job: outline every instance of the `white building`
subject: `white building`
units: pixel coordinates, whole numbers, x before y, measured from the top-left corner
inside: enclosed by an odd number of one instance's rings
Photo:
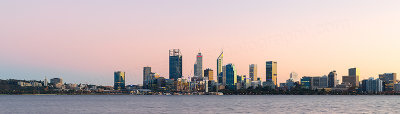
[[[366,91],[369,93],[375,93],[382,92],[383,90],[383,81],[379,79],[380,78],[374,80],[372,77],[370,78],[366,81]]]

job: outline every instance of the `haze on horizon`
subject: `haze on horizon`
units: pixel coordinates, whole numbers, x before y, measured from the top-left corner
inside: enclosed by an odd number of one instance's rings
[[[224,64],[233,63],[237,67],[239,75],[248,75],[249,64],[258,64],[258,76],[265,80],[265,61],[278,61],[278,83],[283,82],[289,78],[289,72],[296,71],[300,76],[317,76],[326,75],[333,70],[338,71],[338,79],[346,75],[348,68],[356,67],[360,69],[361,79],[378,76],[378,74],[391,72],[398,73],[400,69],[399,49],[400,35],[399,29],[400,25],[400,1],[395,0],[379,1],[368,0],[358,1],[285,0],[281,1],[241,1],[237,0],[221,1],[187,1],[183,0],[161,1],[117,1],[97,0],[81,1],[77,0],[67,1],[55,1],[49,0],[27,1],[3,0],[0,4],[0,79],[14,79],[43,80],[45,76],[49,78],[62,77],[66,83],[85,83],[105,85],[113,85],[113,72],[117,70],[126,71],[126,84],[142,84],[143,67],[152,66],[152,71],[168,78],[168,49],[181,49],[183,56],[183,74],[186,78],[192,72],[196,54],[200,50],[203,55],[203,69],[210,68],[216,71],[216,60],[220,52],[224,49]]]

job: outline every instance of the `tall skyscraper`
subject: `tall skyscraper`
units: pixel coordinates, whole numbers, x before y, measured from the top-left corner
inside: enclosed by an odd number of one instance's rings
[[[213,77],[213,70],[209,68],[205,69],[207,70],[204,70],[204,77],[207,78],[208,78],[208,80],[211,80],[209,81],[214,80]]]
[[[351,83],[355,83],[355,87],[359,87],[359,81],[360,73],[358,68],[350,68],[349,71],[349,76],[353,78],[353,82]]]
[[[337,74],[335,70],[333,71],[331,71],[328,75],[328,87],[331,88],[332,88],[336,87],[337,83],[336,82],[337,78]]]
[[[394,91],[394,84],[396,84],[397,78],[397,74],[395,73],[386,73],[382,74],[379,74],[379,79],[383,81],[384,85],[383,85],[384,87],[384,91]]]
[[[201,55],[200,51],[196,57],[196,63],[194,65],[194,76],[203,77],[202,62],[202,53]]]
[[[114,89],[116,90],[120,90],[125,89],[125,72],[117,71],[115,72],[114,73]]]
[[[143,88],[148,89],[149,88],[148,85],[149,87],[149,82],[150,82],[152,78],[151,79],[151,75],[152,71],[151,73],[151,67],[144,67],[143,70]]]
[[[249,67],[249,76],[251,79],[251,81],[256,81],[257,79],[257,64],[250,64]]]
[[[169,50],[169,79],[177,80],[178,78],[182,78],[182,55],[179,49],[173,49]]]
[[[276,86],[277,88],[277,62],[273,61],[267,61],[266,64],[266,82],[272,82],[275,88]]]
[[[359,76],[360,74],[359,69],[355,68],[350,68],[349,71],[349,76]]]
[[[232,64],[228,64],[225,66],[225,70],[224,72],[226,79],[226,87],[227,85],[229,89],[235,89],[237,81],[237,72],[235,66]]]
[[[217,79],[218,83],[222,84],[223,82],[224,84],[223,79],[223,68],[222,70],[223,66],[223,50],[217,59]]]

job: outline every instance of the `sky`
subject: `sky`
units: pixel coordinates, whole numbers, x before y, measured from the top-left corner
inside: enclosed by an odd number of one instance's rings
[[[400,40],[400,1],[396,0],[377,1],[373,0],[356,0],[352,1],[344,0],[281,0],[277,1],[265,0],[244,1],[240,0],[223,0],[219,1],[209,0],[194,1],[182,0],[148,0],[144,1],[128,0],[115,1],[105,0],[70,0],[66,1],[40,0],[31,1],[27,0],[1,0],[0,5],[0,79],[13,79],[42,80],[46,78],[62,77],[66,83],[84,83],[113,86],[113,72],[118,70],[126,71],[126,84],[142,84],[143,67],[148,66],[152,67],[152,71],[158,73],[162,76],[168,77],[168,49],[180,49],[183,56],[183,72],[184,78],[193,75],[193,67],[196,55],[199,51],[203,54],[203,69],[208,68],[216,70],[216,60],[222,50],[224,51],[224,64],[232,63],[236,66],[239,75],[248,75],[249,64],[258,64],[258,76],[265,80],[265,61],[278,61],[278,82],[285,82],[289,77],[290,72],[297,72],[300,76],[319,76],[326,75],[333,70],[338,71],[338,80],[347,75],[349,68],[356,67],[360,69],[361,79],[372,77],[378,78],[378,74],[387,73],[398,73],[400,66],[399,44]]]

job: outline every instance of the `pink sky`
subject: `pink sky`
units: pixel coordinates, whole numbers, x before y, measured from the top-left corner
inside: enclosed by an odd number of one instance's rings
[[[300,76],[317,76],[326,75],[332,70],[337,70],[340,80],[342,75],[347,75],[347,68],[358,67],[361,72],[361,78],[376,77],[381,73],[398,72],[400,67],[399,51],[400,47],[400,14],[400,1],[360,1],[356,2],[342,1],[323,1],[319,0],[291,1],[287,0],[279,1],[137,1],[109,1],[105,0],[81,1],[26,1],[4,0],[0,2],[0,79],[16,78],[41,80],[46,76],[50,78],[61,77],[68,83],[82,83],[86,82],[94,84],[113,85],[113,71],[118,70],[126,71],[127,84],[142,84],[142,67],[151,66],[153,71],[168,78],[168,50],[175,48],[181,49],[183,56],[183,75],[188,76],[193,69],[196,55],[199,49],[203,54],[203,67],[216,69],[216,59],[223,48],[224,52],[224,64],[231,63],[235,64],[240,75],[248,75],[248,64],[258,64],[258,75],[265,79],[265,61],[273,60],[278,62],[278,82],[283,82],[289,78],[289,73],[295,70]]]

